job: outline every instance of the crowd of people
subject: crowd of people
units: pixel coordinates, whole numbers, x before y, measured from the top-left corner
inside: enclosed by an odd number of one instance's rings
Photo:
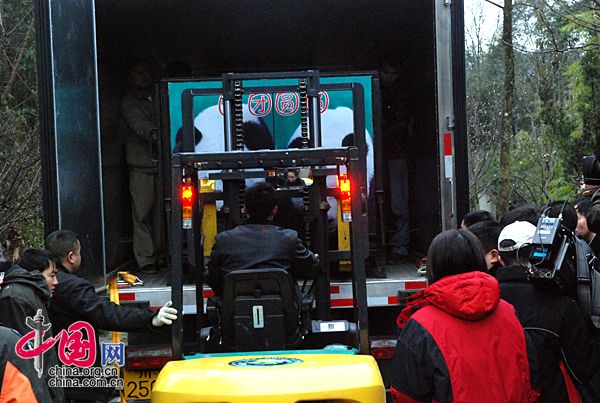
[[[600,370],[600,332],[583,306],[590,301],[578,301],[577,285],[561,288],[554,283],[532,281],[530,258],[540,217],[559,218],[564,232],[584,242],[589,262],[598,251],[596,235],[600,206],[600,196],[591,198],[582,198],[573,202],[555,201],[541,208],[531,205],[523,205],[510,210],[498,222],[488,211],[478,210],[466,214],[459,229],[443,232],[434,239],[429,249],[427,273],[428,287],[407,299],[407,306],[398,318],[398,324],[402,329],[393,358],[394,378],[391,386],[395,402],[449,402],[453,401],[590,403],[600,401],[595,378]]]
[[[177,319],[177,312],[168,301],[164,307],[157,311],[117,304],[97,294],[91,282],[75,275],[81,263],[81,246],[77,235],[71,231],[60,230],[52,233],[46,238],[45,249],[26,249],[15,262],[7,261],[0,262],[0,335],[0,379],[2,379],[1,396],[7,398],[6,402],[61,402],[74,403],[107,402],[112,392],[110,388],[92,387],[68,387],[52,386],[53,369],[64,364],[59,362],[59,348],[62,344],[56,343],[44,352],[39,360],[21,358],[14,351],[18,341],[34,330],[31,326],[33,321],[39,322],[43,332],[42,339],[25,349],[34,348],[65,331],[72,332],[74,323],[86,322],[88,327],[83,327],[81,340],[96,344],[96,355],[92,365],[98,367],[102,364],[97,330],[120,331],[159,331],[160,327]],[[68,344],[65,348],[75,350],[79,347]]]
[[[391,389],[395,402],[444,402],[459,401],[490,402],[595,402],[598,396],[593,385],[594,376],[600,371],[600,333],[570,292],[536,285],[528,277],[529,256],[540,217],[559,217],[564,226],[590,245],[594,245],[595,235],[590,229],[586,214],[595,209],[594,201],[582,199],[571,203],[561,201],[550,203],[545,208],[523,205],[513,209],[497,221],[487,211],[473,211],[465,216],[459,229],[442,232],[433,241],[428,252],[427,287],[409,298],[397,322],[401,331],[392,362],[394,375]],[[15,357],[14,347],[20,338],[31,331],[28,323],[38,314],[47,328],[44,338],[55,336],[78,321],[86,321],[92,328],[117,331],[154,330],[175,320],[177,313],[168,303],[159,311],[117,305],[97,295],[89,282],[75,275],[81,261],[81,248],[77,235],[65,229],[48,235],[45,249],[26,249],[15,263],[2,262],[3,282],[0,286],[0,312],[7,313],[0,318],[1,348],[0,374],[4,374],[2,390],[29,401],[48,402],[107,402],[108,389],[49,387],[49,369],[59,364],[56,348],[46,351],[42,376],[33,361]],[[245,203],[250,222],[218,236],[206,278],[216,292],[225,275],[247,261],[246,267],[275,262],[288,269],[296,268],[304,275],[319,271],[318,257],[305,249],[293,231],[281,229],[271,222],[277,213],[274,188],[261,181],[247,190]],[[264,247],[256,248],[246,231],[267,234]],[[275,236],[289,242],[289,256],[280,253],[281,242],[272,242]],[[267,249],[272,251],[267,260],[263,258]],[[249,244],[246,248],[238,247],[243,240]],[[93,365],[100,365],[98,356]],[[270,250],[268,244],[279,246]]]
[[[473,211],[465,216],[459,229],[442,232],[433,241],[428,252],[427,287],[409,298],[397,322],[401,330],[392,362],[394,375],[391,389],[395,402],[449,402],[454,401],[495,402],[595,402],[594,376],[600,371],[600,333],[571,292],[544,287],[530,281],[528,274],[529,259],[539,217],[559,217],[563,226],[594,248],[595,233],[590,231],[589,213],[600,207],[600,198],[596,207],[595,200],[580,199],[574,202],[558,201],[541,208],[527,204],[514,208],[497,221],[486,211]],[[66,229],[49,234],[44,249],[26,249],[15,263],[2,262],[3,282],[0,286],[0,333],[4,334],[1,344],[0,374],[4,374],[2,390],[29,401],[48,402],[107,402],[109,390],[100,388],[62,388],[49,386],[49,368],[60,364],[55,346],[44,353],[43,368],[15,356],[14,347],[20,338],[31,331],[30,321],[38,315],[45,329],[44,339],[55,336],[78,321],[87,322],[92,328],[116,331],[153,331],[177,318],[177,313],[168,303],[159,311],[117,305],[97,295],[90,282],[74,275],[81,264],[81,248],[77,235]],[[294,231],[284,230],[271,223],[277,212],[274,188],[261,181],[246,191],[245,206],[249,222],[219,235],[206,277],[209,284],[217,291],[226,273],[237,268],[243,260],[249,268],[275,262],[287,269],[295,268],[305,275],[319,271],[318,257],[305,249]],[[264,247],[256,248],[247,231],[266,235]],[[289,243],[289,256],[281,253],[282,242],[271,242],[277,236]],[[241,241],[249,243],[245,249],[239,246]],[[93,365],[100,366],[99,354]],[[272,252],[264,259],[266,249]]]

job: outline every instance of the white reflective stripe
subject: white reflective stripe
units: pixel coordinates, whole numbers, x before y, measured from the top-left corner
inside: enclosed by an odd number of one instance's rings
[[[444,157],[445,163],[445,178],[448,179],[452,179],[453,177],[453,159],[452,155],[447,155]]]
[[[372,298],[367,298],[368,306],[372,307],[373,306],[386,306],[390,305],[389,302],[389,297],[374,297]]]
[[[426,280],[422,277],[418,277],[410,280],[391,280],[371,281],[367,283],[368,307],[381,306],[393,306],[397,305],[398,291],[418,291],[426,286]],[[147,288],[138,286],[119,290],[122,301],[149,301],[150,305],[154,309],[159,309],[163,306],[165,302],[172,299],[170,287],[157,287]],[[341,300],[347,300],[333,305],[333,308],[343,307],[344,308],[352,306],[351,301],[353,296],[351,283],[332,283],[332,290],[331,297],[332,301]],[[185,285],[183,291],[183,310],[185,315],[197,313],[195,287],[190,285]],[[212,295],[208,288],[204,288],[204,296]],[[206,307],[207,298],[203,298]]]

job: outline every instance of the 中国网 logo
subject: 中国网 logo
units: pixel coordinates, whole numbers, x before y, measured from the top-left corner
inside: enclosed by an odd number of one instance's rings
[[[123,386],[123,380],[118,378],[118,368],[91,368],[97,358],[95,331],[89,323],[82,321],[72,324],[68,329],[64,329],[54,337],[50,337],[44,340],[44,335],[51,327],[51,323],[44,323],[45,319],[40,308],[34,317],[26,317],[26,324],[32,331],[21,338],[15,348],[17,355],[25,359],[33,359],[35,368],[38,373],[38,377],[42,377],[44,370],[44,364],[43,357],[46,352],[58,343],[58,357],[65,367],[55,366],[49,369],[48,373],[50,377],[49,386],[58,387],[110,387]],[[103,343],[101,349],[101,362],[103,366],[112,363],[123,366],[125,361],[124,348],[124,343]],[[79,376],[90,377],[93,379],[86,379],[70,378]]]

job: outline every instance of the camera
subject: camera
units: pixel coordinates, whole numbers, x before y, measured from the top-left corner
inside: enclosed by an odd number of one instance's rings
[[[559,214],[558,218],[548,217],[547,213],[550,209],[550,202],[539,220],[531,244],[531,251],[529,256],[528,275],[529,280],[532,284],[565,294],[576,300],[582,311],[588,315],[596,327],[600,329],[600,267],[598,260],[588,244],[575,236],[571,229],[563,224],[563,214],[567,205],[564,201]],[[569,216],[564,217],[569,221]]]
[[[577,265],[574,235],[570,230],[563,226],[561,218],[540,217],[533,239],[529,259],[528,276],[531,282],[547,288],[552,288],[575,298],[577,281]]]

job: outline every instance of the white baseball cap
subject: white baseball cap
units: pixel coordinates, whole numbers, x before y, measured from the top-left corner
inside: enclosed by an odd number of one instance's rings
[[[503,252],[508,252],[517,250],[523,246],[531,244],[537,227],[527,221],[517,221],[506,226],[501,232],[498,239],[498,251]],[[515,242],[515,245],[504,247],[500,247],[501,242],[505,240],[511,240]]]

